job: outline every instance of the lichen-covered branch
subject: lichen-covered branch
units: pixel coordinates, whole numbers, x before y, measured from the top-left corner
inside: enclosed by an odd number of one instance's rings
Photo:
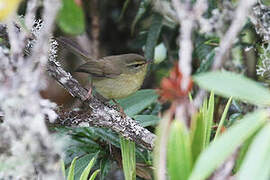
[[[77,118],[71,118],[63,120],[61,124],[74,127],[87,126],[91,126],[95,125],[96,126],[109,128],[125,137],[126,138],[131,140],[142,146],[146,147],[148,149],[152,150],[154,146],[155,135],[146,129],[141,126],[135,121],[131,118],[127,116],[123,117],[122,113],[118,111],[113,107],[105,104],[99,100],[95,98],[91,98],[85,102],[87,95],[87,90],[82,87],[70,74],[63,70],[61,66],[55,61],[50,61],[48,65],[48,71],[51,76],[69,92],[72,96],[77,98],[83,101],[90,107],[91,110],[92,111],[80,118],[76,117]]]

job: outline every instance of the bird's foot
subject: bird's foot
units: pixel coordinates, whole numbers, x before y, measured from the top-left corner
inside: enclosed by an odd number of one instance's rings
[[[117,110],[118,108],[118,112],[119,111],[121,116],[123,119],[127,117],[127,116],[124,111],[124,110],[120,104],[114,99],[111,100],[115,103],[116,107]]]

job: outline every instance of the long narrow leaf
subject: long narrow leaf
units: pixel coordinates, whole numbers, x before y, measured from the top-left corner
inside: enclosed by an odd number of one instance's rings
[[[192,118],[190,132],[191,139],[191,143],[192,149],[191,147],[192,153],[192,157],[193,161],[195,161],[204,148],[205,146],[206,128],[205,129],[206,125],[204,119],[203,121],[203,116],[202,111]]]
[[[255,180],[253,179],[262,180],[269,180],[269,176],[267,177],[267,173],[269,175],[270,165],[269,161],[270,159],[270,124],[268,123],[256,136],[254,139],[253,143],[251,145],[244,161],[237,177],[237,180]],[[266,169],[266,172],[262,171]]]
[[[77,158],[76,156],[72,161],[72,162],[69,169],[67,180],[74,180],[74,174],[75,166]]]
[[[151,0],[142,0],[140,3],[139,8],[135,17],[132,23],[131,28],[131,34],[133,34],[135,29],[135,27],[137,23],[145,13],[147,9],[151,2]]]
[[[262,86],[258,83],[247,78],[242,75],[237,74],[229,72],[216,72],[218,71],[214,72],[202,73],[194,76],[193,79],[199,86],[208,90],[212,91],[216,94],[226,97],[233,97],[234,99],[238,99],[249,102],[250,103],[258,105],[270,105],[270,91],[266,88]]]
[[[87,180],[89,174],[91,169],[93,166],[98,156],[98,152],[91,160],[87,166],[82,173],[80,177],[80,180]]]
[[[100,171],[99,169],[95,171],[94,171],[90,178],[88,179],[90,180],[94,180],[97,175]]]
[[[192,167],[192,158],[191,151],[189,134],[186,128],[183,123],[177,120],[175,120],[171,126],[170,134],[168,144],[168,151],[167,155],[168,159],[168,172],[171,180],[185,180],[189,177]]]
[[[203,121],[204,121],[204,129],[205,127],[204,131],[204,135],[203,133],[204,138],[202,139],[204,139],[203,144],[204,142],[203,148],[207,147],[206,146],[207,129],[207,117],[206,119],[208,110],[207,107],[208,101],[206,98],[203,103],[202,109],[201,109]]]
[[[205,119],[206,117],[206,133],[205,146],[208,146],[210,142],[210,139],[212,127],[213,122],[214,108],[214,94],[215,93],[211,92],[208,105],[207,113]]]
[[[136,165],[135,148],[135,143],[126,139],[122,137],[120,137],[121,152],[122,156],[122,161],[125,178],[127,180],[135,180],[136,176]]]
[[[61,158],[60,164],[61,162],[61,168],[63,175],[64,179],[66,175],[65,174],[65,165],[63,160]]]
[[[210,144],[206,150],[199,156],[194,166],[193,171],[189,179],[190,180],[203,180],[210,176],[213,171],[223,163],[235,150],[239,146],[259,129],[266,120],[268,116],[267,112],[263,110],[258,111],[245,116],[240,122],[234,125],[230,128],[223,134]]]
[[[122,108],[123,107],[126,114],[130,116],[133,116],[137,114],[149,106],[153,103],[157,101],[158,96],[155,90],[149,89],[144,89],[146,90],[141,90],[126,98],[118,100],[118,101]]]
[[[154,55],[154,50],[158,40],[161,30],[162,26],[162,22],[163,16],[157,13],[156,12],[153,16],[153,18],[151,26],[148,32],[148,34],[146,43],[145,48],[145,55],[146,59],[153,59]]]
[[[247,152],[248,152],[248,150],[253,140],[255,135],[247,139],[241,147],[236,160],[234,170],[233,168],[233,173],[234,173],[238,172],[243,162]]]
[[[220,121],[215,135],[214,140],[216,140],[216,139],[219,135],[222,127],[223,125],[228,112],[232,99],[233,98],[230,98],[227,103],[226,105]]]

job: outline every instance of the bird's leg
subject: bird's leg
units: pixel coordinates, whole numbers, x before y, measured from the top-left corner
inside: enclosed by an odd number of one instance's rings
[[[125,115],[124,110],[120,104],[114,99],[111,100],[115,103],[115,104],[117,108],[118,108],[120,113],[121,113],[121,116],[122,118],[126,118],[126,113]]]
[[[86,96],[86,100],[88,100],[92,98],[92,95],[93,83],[91,78],[90,83],[90,87]]]

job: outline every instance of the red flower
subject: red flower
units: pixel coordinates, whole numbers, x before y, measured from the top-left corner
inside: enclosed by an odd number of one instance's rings
[[[170,76],[167,78],[163,78],[161,82],[161,88],[159,91],[161,98],[161,100],[168,101],[166,100],[173,101],[179,100],[182,98],[188,95],[188,93],[192,88],[193,83],[192,82],[191,77],[188,84],[188,88],[185,90],[184,91],[181,87],[182,77],[182,73],[179,71],[178,64],[176,64],[170,73]]]

